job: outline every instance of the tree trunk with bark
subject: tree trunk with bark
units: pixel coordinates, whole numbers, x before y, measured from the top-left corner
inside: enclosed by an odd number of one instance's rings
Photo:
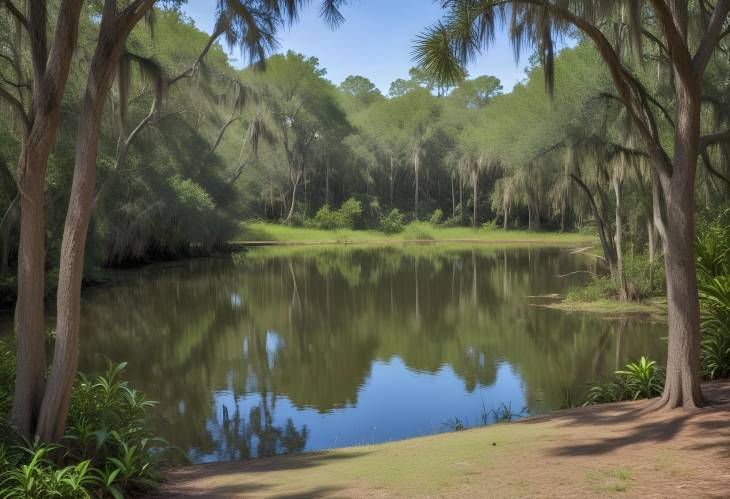
[[[623,302],[629,301],[630,296],[624,270],[623,259],[623,232],[622,209],[622,181],[620,172],[614,171],[612,177],[612,182],[615,198],[615,223],[614,246],[616,255],[614,273],[614,279],[618,288],[619,300]]]
[[[33,73],[33,87],[29,114],[24,112],[22,104],[17,100],[17,111],[23,118],[25,127],[22,148],[18,165],[18,184],[21,192],[20,209],[20,232],[18,254],[18,269],[17,300],[15,312],[15,330],[17,342],[16,379],[10,421],[24,437],[31,438],[35,434],[43,396],[45,369],[44,305],[45,255],[44,211],[44,187],[47,162],[58,130],[61,104],[78,35],[78,25],[83,2],[79,0],[65,0],[60,3],[52,45],[48,51],[46,44],[47,30],[45,5],[41,2],[29,2],[26,28],[30,39],[30,48]]]
[[[676,78],[677,120],[675,135],[674,159],[670,176],[662,165],[657,165],[666,202],[666,225],[665,262],[668,309],[668,346],[666,380],[664,392],[659,403],[669,408],[680,407],[702,407],[705,403],[700,382],[700,317],[695,257],[693,245],[695,237],[694,208],[694,188],[697,158],[699,153],[700,105],[701,86],[699,81],[688,81],[684,78]]]
[[[41,407],[36,433],[43,442],[59,442],[65,429],[72,387],[75,379],[78,359],[81,295],[85,248],[95,189],[97,152],[104,104],[118,66],[123,49],[130,31],[152,6],[155,0],[147,0],[134,3],[118,14],[115,1],[107,1],[104,6],[96,48],[91,64],[81,107],[73,178],[61,249],[57,302],[56,339],[53,360]]]
[[[475,169],[473,172],[473,205],[474,203],[473,210],[473,227],[476,228],[478,227],[478,192],[479,172]]]

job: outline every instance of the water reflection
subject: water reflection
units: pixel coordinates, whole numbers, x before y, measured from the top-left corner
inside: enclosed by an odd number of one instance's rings
[[[457,417],[474,425],[483,411],[509,402],[516,411],[525,406],[533,413],[561,407],[567,391],[583,389],[585,381],[618,368],[629,358],[645,353],[662,358],[662,328],[656,325],[605,320],[529,306],[534,296],[562,291],[571,281],[556,276],[591,267],[592,261],[561,249],[465,249],[415,246],[402,248],[261,249],[219,260],[196,261],[131,273],[122,285],[87,291],[84,302],[82,369],[102,368],[102,356],[129,361],[130,379],[160,402],[160,430],[195,461],[234,459],[388,440],[441,431],[445,421]]]

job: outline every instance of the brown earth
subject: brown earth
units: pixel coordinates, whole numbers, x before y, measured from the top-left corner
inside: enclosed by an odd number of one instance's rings
[[[297,498],[353,497],[357,498],[426,497],[730,497],[730,381],[705,384],[705,392],[714,404],[701,410],[651,411],[649,401],[629,402],[573,409],[511,423],[378,445],[245,461],[183,467],[168,470],[166,482],[159,493],[163,497],[258,497]]]

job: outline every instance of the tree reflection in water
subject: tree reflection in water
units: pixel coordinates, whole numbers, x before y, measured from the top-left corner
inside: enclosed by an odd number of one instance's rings
[[[494,406],[513,400],[527,405],[532,413],[559,408],[567,390],[582,391],[586,381],[611,372],[630,358],[646,352],[662,360],[662,326],[628,321],[607,321],[588,315],[568,314],[531,306],[535,295],[564,291],[571,281],[556,277],[577,270],[596,270],[594,261],[558,248],[517,249],[410,246],[398,248],[259,249],[220,259],[165,265],[129,273],[120,285],[88,290],[84,297],[81,355],[82,370],[102,368],[104,354],[114,360],[129,360],[130,381],[160,402],[160,429],[195,461],[243,458],[411,436],[437,430],[447,418],[477,416],[482,395]]]

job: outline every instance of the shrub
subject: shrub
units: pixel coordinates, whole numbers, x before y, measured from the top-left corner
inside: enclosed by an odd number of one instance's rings
[[[312,223],[317,228],[328,230],[345,229],[354,229],[359,225],[363,211],[361,202],[353,198],[350,198],[342,204],[339,210],[332,210],[329,205],[322,206],[316,213]]]
[[[703,225],[698,232],[695,244],[701,313],[702,342],[701,347],[701,374],[706,379],[730,377],[730,226],[726,219],[730,213],[726,211],[711,222]]]
[[[405,227],[405,223],[403,214],[397,209],[392,209],[388,214],[381,218],[379,224],[380,228],[384,233],[389,234],[399,233],[403,231]]]
[[[68,424],[62,446],[25,445],[13,446],[6,435],[4,443],[0,443],[0,468],[7,470],[0,479],[0,497],[58,497],[81,498],[112,496],[116,498],[143,493],[153,489],[160,480],[158,471],[160,458],[169,450],[168,443],[154,436],[147,428],[147,409],[155,405],[140,392],[130,387],[121,377],[126,364],[109,364],[106,374],[90,378],[80,375],[72,393]],[[57,462],[47,458],[52,453],[61,453]]]
[[[437,225],[441,224],[443,219],[444,215],[442,210],[437,208],[438,209],[434,210],[429,219],[429,222],[433,225]]]
[[[593,383],[589,384],[587,399],[583,405],[589,405],[655,397],[662,393],[664,386],[664,369],[643,355],[638,362],[628,363],[623,370],[616,371],[610,379],[602,383]]]
[[[348,229],[355,229],[359,224],[363,211],[361,202],[353,198],[348,198],[341,206],[336,215],[337,221],[337,228]]]
[[[594,276],[591,282],[587,284],[574,287],[569,290],[566,297],[566,301],[571,302],[588,302],[606,298],[616,295],[616,289],[615,284],[611,278],[607,276]]]
[[[444,220],[442,224],[445,227],[456,227],[460,225],[461,221],[460,217],[456,216],[452,216],[454,217],[449,217]]]
[[[312,221],[315,227],[320,229],[333,230],[336,228],[336,212],[332,211],[329,205],[323,205],[317,212],[314,217]]]
[[[497,221],[498,220],[494,219],[489,222],[487,222],[483,223],[481,227],[484,229],[489,230],[495,230],[498,228]]]

